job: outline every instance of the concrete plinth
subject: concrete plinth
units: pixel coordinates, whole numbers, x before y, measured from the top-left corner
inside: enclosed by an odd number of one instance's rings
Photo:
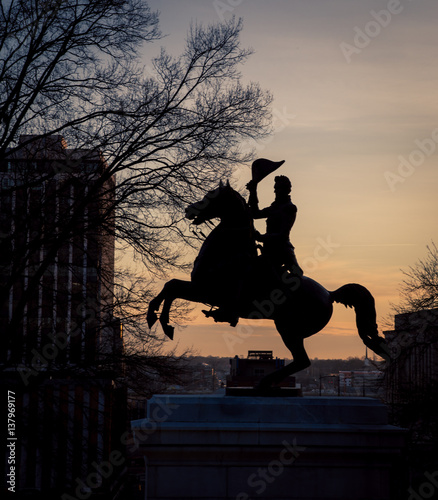
[[[224,499],[369,500],[398,500],[404,497],[403,466],[404,430],[387,424],[387,408],[373,398],[275,398],[263,397],[239,398],[227,396],[155,396],[149,401],[148,412],[149,418],[132,422],[137,454],[145,457],[145,491],[147,500],[193,499],[214,500]]]

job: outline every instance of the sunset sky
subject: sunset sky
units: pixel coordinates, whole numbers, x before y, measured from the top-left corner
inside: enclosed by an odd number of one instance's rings
[[[257,157],[286,161],[278,172],[291,178],[293,186],[292,199],[298,208],[297,220],[291,235],[298,259],[307,274],[331,291],[351,281],[367,286],[375,297],[380,330],[384,330],[383,319],[391,312],[390,303],[398,301],[398,289],[403,278],[402,271],[426,256],[426,247],[433,240],[438,244],[438,161],[438,31],[436,27],[438,8],[437,0],[222,0],[149,0],[150,8],[161,11],[160,26],[166,37],[156,44],[145,47],[145,62],[158,53],[161,44],[173,55],[179,54],[191,21],[214,23],[233,15],[243,18],[242,47],[253,47],[254,53],[242,69],[243,80],[256,82],[273,93],[274,133],[268,140],[255,145]],[[243,340],[232,327],[207,320],[199,312],[185,328],[176,330],[175,337],[181,348],[193,345],[199,354],[224,356],[245,355],[249,349],[272,349],[277,357],[290,356],[271,322],[251,322],[252,334]],[[356,331],[354,312],[337,303],[330,325],[305,343],[310,358],[333,358],[365,355],[365,348]],[[260,183],[259,194],[261,207],[274,201],[272,175]],[[237,172],[231,184],[240,189],[251,179],[248,165]],[[264,221],[256,226],[264,232]]]

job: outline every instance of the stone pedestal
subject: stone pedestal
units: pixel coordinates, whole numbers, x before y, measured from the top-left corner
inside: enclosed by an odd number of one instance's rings
[[[145,469],[145,493],[147,500],[218,500],[222,499],[371,500],[398,500],[404,497],[405,488],[403,458],[404,430],[388,425],[386,407],[373,398],[332,398],[320,397],[286,398],[214,396],[173,396],[155,396],[149,401],[148,412],[149,418],[132,422],[136,454],[144,457]]]

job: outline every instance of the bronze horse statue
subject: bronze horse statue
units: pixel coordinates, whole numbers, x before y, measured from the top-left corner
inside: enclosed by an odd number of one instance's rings
[[[374,298],[366,288],[358,284],[347,284],[332,292],[307,276],[294,276],[285,270],[281,277],[272,274],[272,269],[262,256],[258,256],[254,233],[253,219],[245,199],[228,184],[221,185],[210,192],[200,201],[189,206],[186,210],[186,217],[196,225],[217,218],[221,220],[205,240],[195,261],[190,281],[173,279],[166,283],[161,292],[150,302],[147,317],[149,328],[158,320],[157,312],[164,301],[159,320],[166,335],[173,339],[174,328],[169,324],[169,313],[173,301],[178,298],[201,303],[220,308],[235,301],[239,317],[253,319],[272,319],[285,345],[291,352],[293,361],[282,368],[264,377],[256,388],[262,390],[309,366],[310,361],[304,347],[304,339],[315,334],[324,328],[332,316],[334,301],[355,308],[358,332],[365,345],[381,357],[389,359],[387,346],[384,339],[378,335]],[[205,313],[211,316],[215,313]]]

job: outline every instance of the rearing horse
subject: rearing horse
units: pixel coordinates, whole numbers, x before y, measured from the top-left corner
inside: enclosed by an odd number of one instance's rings
[[[169,324],[169,313],[173,301],[178,298],[220,307],[234,303],[239,317],[253,319],[272,319],[285,345],[291,352],[293,361],[284,367],[264,377],[256,388],[264,389],[309,366],[310,361],[304,347],[304,339],[315,334],[325,327],[332,315],[334,301],[355,308],[358,332],[365,345],[381,357],[388,359],[388,350],[384,339],[378,335],[374,298],[366,288],[358,284],[346,284],[332,293],[311,278],[294,276],[285,271],[281,277],[273,275],[269,265],[257,255],[253,222],[247,203],[228,183],[224,186],[222,182],[218,188],[209,192],[201,201],[188,206],[185,216],[197,225],[217,217],[221,221],[205,240],[195,261],[190,281],[174,279],[166,283],[159,295],[150,302],[147,319],[150,328],[158,319],[157,311],[164,300],[160,321],[166,335],[173,339],[174,328]]]

